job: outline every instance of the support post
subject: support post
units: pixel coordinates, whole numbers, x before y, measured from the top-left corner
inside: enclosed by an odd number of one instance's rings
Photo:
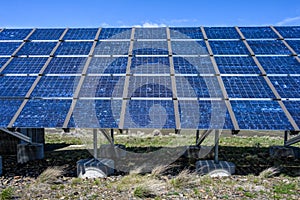
[[[219,138],[220,134],[219,136],[219,130],[215,130],[215,146],[214,151],[215,149],[214,160],[215,164],[218,164],[219,162],[218,154],[219,148]]]
[[[115,142],[114,141],[114,129],[111,129],[111,140],[112,138],[111,142],[112,140],[112,144],[113,146]]]
[[[93,143],[94,147],[93,145],[94,150],[93,148],[94,152],[94,158],[97,159],[98,158],[98,154],[97,147],[98,146],[97,143],[97,129],[93,129]]]
[[[198,129],[197,131],[196,129],[196,146],[198,146],[199,148],[200,144],[198,142],[200,134]]]
[[[285,147],[288,140],[288,133],[289,135],[288,131],[285,131],[284,134],[284,145]]]

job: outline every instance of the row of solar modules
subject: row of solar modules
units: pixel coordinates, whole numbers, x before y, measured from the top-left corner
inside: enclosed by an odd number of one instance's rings
[[[269,27],[239,27],[240,30],[246,38],[253,39],[276,39],[280,37]],[[208,39],[236,39],[241,38],[235,27],[204,27]],[[171,39],[205,39],[199,27],[188,27],[174,28],[170,27],[170,35]],[[65,40],[94,40],[98,29],[96,28],[70,28],[62,39]],[[167,35],[166,28],[136,28],[134,36],[135,39],[166,39]],[[131,39],[131,28],[103,28],[98,39]],[[27,39],[31,40],[59,40],[65,29],[36,29],[34,33]],[[33,29],[4,29],[0,34],[0,40],[24,40]],[[275,27],[275,28],[283,38],[300,38],[300,27],[294,26],[296,27]]]
[[[281,40],[253,40],[248,42],[255,55],[284,55],[288,56],[294,54],[285,45]],[[210,46],[214,55],[250,55],[249,51],[243,41],[239,40],[229,41],[209,41]],[[132,55],[169,55],[167,39],[164,41],[134,41]],[[204,41],[171,41],[173,55],[208,55],[207,47]],[[103,41],[101,42],[97,42],[93,55],[128,55],[129,51],[130,43],[129,41]],[[55,42],[44,42],[26,42],[25,45],[13,56],[49,56],[53,50],[57,43]],[[85,56],[89,55],[94,42],[72,42],[61,42],[54,55],[58,56],[65,55],[80,55]],[[22,43],[20,42],[0,42],[0,57],[8,56],[7,57],[12,55]],[[300,54],[300,40],[287,40],[288,45],[292,47],[296,54]]]
[[[12,59],[6,67],[3,67],[10,58],[0,58],[0,74],[6,75],[15,74],[38,74],[49,58],[43,57],[17,57]],[[254,74],[260,74],[262,73],[251,56],[232,56],[228,57],[220,56],[215,58],[219,70],[221,74],[237,74],[241,75]],[[261,57],[256,57],[267,74],[300,74],[300,64],[295,57],[289,56],[265,56]],[[131,60],[130,73],[135,74],[170,74],[170,65],[168,57],[133,57]],[[87,74],[125,74],[128,62],[128,57],[93,57],[88,67]],[[213,69],[212,64],[206,59],[210,58],[194,57],[186,57],[173,57],[173,59],[175,74],[216,74]],[[87,60],[87,57],[53,57],[43,73],[44,74],[60,74],[64,75],[77,74],[81,74],[84,66]]]

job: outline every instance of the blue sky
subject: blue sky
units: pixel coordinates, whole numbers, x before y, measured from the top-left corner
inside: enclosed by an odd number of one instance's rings
[[[104,27],[159,26],[234,26],[275,25],[300,25],[300,0],[199,0],[171,0],[90,0],[2,0],[0,6],[1,6],[0,19],[0,27],[87,27]]]

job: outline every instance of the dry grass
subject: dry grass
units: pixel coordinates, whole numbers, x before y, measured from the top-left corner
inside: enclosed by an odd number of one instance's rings
[[[280,173],[280,169],[274,167],[270,167],[272,168],[269,168],[261,172],[259,175],[260,178],[269,178],[273,177],[278,174]]]
[[[42,173],[40,175],[37,179],[37,183],[44,183],[53,184],[56,180],[57,182],[58,177],[62,176],[63,172],[62,168],[60,167],[50,167],[48,168]]]

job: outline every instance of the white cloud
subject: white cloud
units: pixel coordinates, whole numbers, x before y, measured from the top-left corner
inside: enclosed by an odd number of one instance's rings
[[[280,26],[285,25],[294,25],[295,23],[295,22],[299,21],[300,23],[300,16],[296,16],[298,17],[287,18],[277,23],[276,25]]]

